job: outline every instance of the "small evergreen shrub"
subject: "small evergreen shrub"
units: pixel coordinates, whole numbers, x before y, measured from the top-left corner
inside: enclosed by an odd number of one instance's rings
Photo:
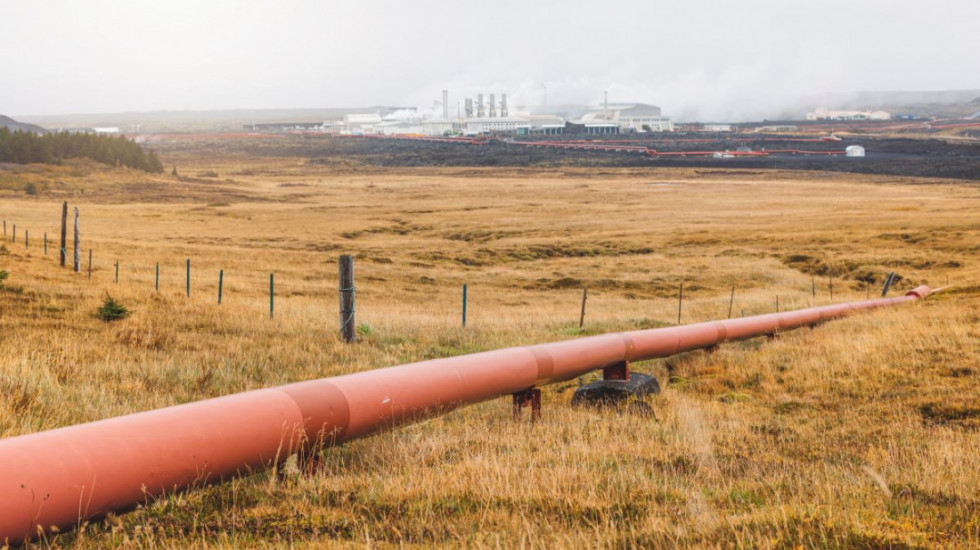
[[[123,319],[131,313],[127,308],[117,301],[107,293],[102,305],[96,310],[96,316],[100,319],[106,322],[109,322]]]

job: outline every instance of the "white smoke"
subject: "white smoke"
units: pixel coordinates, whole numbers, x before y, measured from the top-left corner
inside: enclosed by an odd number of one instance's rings
[[[495,93],[499,103],[500,93],[507,93],[511,113],[553,111],[560,106],[579,105],[600,106],[607,91],[610,103],[645,103],[660,106],[664,114],[679,122],[690,121],[718,121],[735,122],[755,120],[800,119],[809,111],[821,105],[819,94],[833,92],[832,78],[823,72],[824,81],[820,83],[803,71],[786,73],[774,79],[764,66],[740,65],[716,74],[695,70],[675,75],[664,75],[655,82],[647,82],[632,75],[609,75],[602,77],[579,77],[556,80],[490,81],[484,83],[468,81],[465,74],[443,84],[450,92],[450,114],[455,117],[457,103],[483,92],[485,102],[489,93]],[[435,86],[409,94],[409,101],[424,104],[428,95],[432,106],[423,110],[434,116],[441,116],[441,101],[435,98],[442,92],[443,86]],[[764,79],[769,85],[759,86]]]
[[[398,109],[384,116],[384,120],[411,122],[418,122],[423,118],[423,114],[417,109],[405,108],[403,109]]]

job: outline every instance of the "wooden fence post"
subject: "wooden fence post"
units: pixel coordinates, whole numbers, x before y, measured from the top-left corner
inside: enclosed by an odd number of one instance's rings
[[[270,272],[269,283],[269,313],[270,319],[274,318],[274,274]]]
[[[66,239],[67,231],[67,225],[68,205],[66,200],[63,203],[61,223],[60,256],[60,264],[62,267],[66,266],[67,251],[67,243]]]
[[[115,284],[118,284],[119,278],[119,263],[118,259],[115,263]]]
[[[467,294],[468,286],[464,283],[462,287],[462,327],[466,328],[467,306]]]
[[[584,319],[586,310],[587,294],[587,287],[583,287],[583,291],[581,308],[579,328],[582,329],[584,325]]]
[[[45,231],[43,236],[44,248],[44,254],[47,255],[48,253],[48,248],[47,235]]]
[[[893,283],[896,272],[890,272],[887,276],[885,281],[881,295],[882,298],[886,297],[892,283]]]
[[[91,247],[89,252],[88,269],[88,279],[91,280],[92,268],[92,250]]]
[[[218,293],[218,305],[221,305],[222,301],[223,281],[223,269],[219,270]]]
[[[76,206],[74,209],[74,268],[75,272],[80,272],[81,264],[80,238],[79,223],[79,212]]]
[[[186,296],[189,297],[190,291],[190,272],[191,262],[188,257],[186,260]]]
[[[156,263],[155,278],[155,290],[158,294],[159,290],[159,262]]]
[[[355,292],[354,269],[353,257],[350,255],[341,255],[338,262],[339,272],[340,331],[344,341],[349,343],[354,342],[356,337],[355,322]]]
[[[677,323],[679,326],[681,323],[682,312],[683,294],[683,283],[680,283],[679,288],[678,316]]]

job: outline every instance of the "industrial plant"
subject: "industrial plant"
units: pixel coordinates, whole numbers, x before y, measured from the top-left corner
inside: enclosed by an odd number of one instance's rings
[[[867,111],[853,110],[831,110],[824,108],[819,108],[806,114],[806,120],[811,121],[827,120],[832,121],[887,121],[892,119],[891,113],[880,110]]]
[[[556,113],[540,108],[522,108],[512,112],[506,93],[481,93],[458,100],[452,109],[448,90],[443,90],[437,109],[426,113],[419,109],[385,109],[347,114],[339,121],[249,124],[244,126],[246,130],[271,132],[298,131],[345,135],[456,136],[473,136],[493,134],[535,135],[586,134],[592,135],[661,132],[674,131],[671,119],[663,115],[660,107],[638,102],[610,103],[607,96],[601,105],[567,108],[566,112]]]

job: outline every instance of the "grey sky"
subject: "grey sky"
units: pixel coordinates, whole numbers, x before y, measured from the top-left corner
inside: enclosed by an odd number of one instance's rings
[[[476,91],[509,92],[514,105],[548,102],[598,102],[607,89],[611,98],[660,104],[667,115],[727,119],[766,116],[808,94],[833,91],[886,90],[930,90],[980,88],[980,0],[835,0],[643,1],[605,0],[598,2],[484,0],[480,2],[426,0],[404,1],[203,1],[87,1],[0,0],[0,114],[17,115],[190,109],[291,108],[385,105],[430,106],[447,87],[454,99]]]

